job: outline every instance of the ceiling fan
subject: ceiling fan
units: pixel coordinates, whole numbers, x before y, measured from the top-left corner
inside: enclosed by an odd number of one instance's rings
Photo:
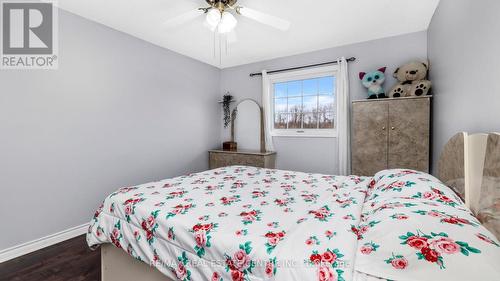
[[[243,16],[258,22],[283,31],[288,30],[291,25],[289,21],[261,12],[254,10],[250,8],[237,5],[237,0],[205,0],[209,6],[196,9],[180,15],[168,20],[165,24],[165,28],[174,28],[196,18],[197,17],[204,14],[206,17],[206,24],[212,31],[224,34],[232,32],[237,25],[238,22],[236,16]]]

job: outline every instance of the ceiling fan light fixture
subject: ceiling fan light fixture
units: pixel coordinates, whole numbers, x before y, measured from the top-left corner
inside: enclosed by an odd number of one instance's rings
[[[224,11],[222,14],[218,27],[218,32],[222,34],[231,32],[237,25],[237,21],[233,14],[229,13],[231,12]]]
[[[213,8],[209,10],[206,15],[206,21],[209,26],[211,29],[215,29],[221,22],[222,16],[219,10]]]

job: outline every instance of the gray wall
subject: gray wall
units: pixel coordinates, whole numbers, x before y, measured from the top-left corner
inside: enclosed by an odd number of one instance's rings
[[[500,19],[500,0],[442,0],[434,16],[428,31],[428,48],[431,65],[431,78],[434,84],[434,128],[433,132],[434,166],[435,172],[438,157],[444,145],[450,137],[460,131],[479,132],[500,131],[500,85],[498,81],[500,76]]]
[[[166,178],[188,172],[207,170],[207,150],[218,146],[220,142],[220,110],[218,105],[220,73],[217,69],[60,10],[60,55],[59,70],[0,71],[0,130],[1,134],[0,153],[0,176],[1,192],[0,215],[0,249],[39,238],[89,221],[95,209],[106,195],[120,187]]]
[[[392,75],[396,67],[411,60],[427,58],[427,35],[426,31],[339,47],[288,57],[230,68],[222,70],[221,79],[221,91],[228,91],[238,99],[247,98],[253,98],[260,101],[262,93],[261,86],[262,81],[260,77],[249,78],[249,72],[259,72],[263,69],[270,70],[334,60],[342,56],[348,57],[355,56],[357,61],[349,64],[349,72],[351,95],[352,99],[365,99],[367,90],[361,85],[358,76],[359,71],[371,71],[383,66],[388,66],[387,75],[389,76],[384,86],[389,89],[396,83]],[[274,138],[275,147],[278,153],[277,162],[278,168],[310,172],[316,172],[334,174],[338,172],[337,149],[336,139],[328,138],[290,138]],[[253,135],[250,140],[248,135],[237,135],[236,141],[245,148],[254,149],[258,148],[257,120],[248,120],[251,124],[246,123],[242,117],[238,125],[253,131]],[[229,131],[222,128],[222,134],[224,141],[229,139]]]

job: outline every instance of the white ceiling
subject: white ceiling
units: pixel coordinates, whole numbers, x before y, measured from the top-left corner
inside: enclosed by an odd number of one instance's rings
[[[216,54],[214,58],[214,34],[203,25],[204,17],[201,16],[175,29],[165,28],[165,22],[172,17],[207,5],[203,0],[58,0],[58,6],[63,9],[158,45],[217,67],[223,68],[306,52],[397,35],[426,30],[440,0],[266,0],[241,0],[237,3],[291,21],[291,28],[286,32],[280,31],[237,15],[239,24],[236,28],[237,42],[230,44],[227,55],[224,49],[219,59],[219,46],[216,47]]]

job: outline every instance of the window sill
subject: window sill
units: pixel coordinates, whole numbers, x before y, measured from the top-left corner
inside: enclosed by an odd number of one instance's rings
[[[337,132],[306,132],[302,133],[280,132],[272,132],[271,135],[272,137],[289,138],[337,138],[338,136]]]

